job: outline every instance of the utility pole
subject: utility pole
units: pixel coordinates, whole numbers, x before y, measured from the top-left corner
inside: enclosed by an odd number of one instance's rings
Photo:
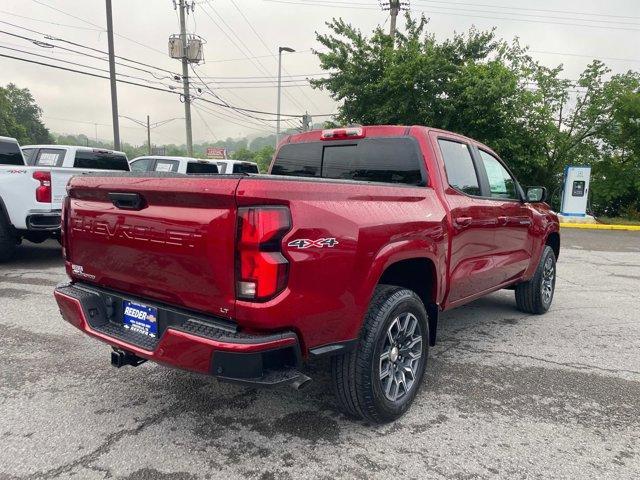
[[[150,137],[150,117],[151,116],[147,115],[147,137],[148,151],[148,155],[151,155],[152,153],[151,142]]]
[[[305,132],[310,130],[312,121],[312,117],[306,111],[302,118],[302,128]]]
[[[191,116],[191,103],[189,86],[188,65],[187,48],[188,44],[188,40],[186,32],[186,26],[185,17],[186,11],[189,7],[186,0],[179,0],[179,4],[180,34],[182,42],[182,47],[183,51],[181,60],[182,66],[183,92],[185,111],[186,137],[188,155],[193,157],[192,125]]]
[[[388,10],[390,13],[390,29],[389,34],[393,41],[395,40],[397,17],[401,10],[408,10],[410,7],[409,0],[380,0],[380,5],[383,10]]]
[[[114,142],[114,150],[120,150],[120,141],[119,124],[118,111],[117,94],[114,49],[113,30],[112,11],[112,0],[106,0],[106,14],[107,26],[108,48],[109,65],[110,75],[111,98],[112,108],[112,118]]]
[[[390,36],[395,40],[396,24],[397,16],[399,12],[400,8],[400,0],[390,0],[389,4],[390,6]]]

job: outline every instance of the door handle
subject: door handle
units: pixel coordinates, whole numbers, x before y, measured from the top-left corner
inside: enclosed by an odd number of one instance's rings
[[[472,221],[472,217],[456,217],[455,220],[456,226],[461,227],[465,227],[470,225]]]
[[[499,216],[498,219],[498,224],[504,226],[508,224],[509,222],[509,217],[503,216]]]
[[[135,193],[127,193],[111,192],[107,194],[114,206],[120,209],[129,210],[140,210],[146,206],[143,198],[141,194]]]

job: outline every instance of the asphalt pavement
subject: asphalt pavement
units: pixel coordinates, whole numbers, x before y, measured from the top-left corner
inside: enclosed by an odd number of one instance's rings
[[[314,382],[300,392],[287,387],[264,390],[220,383],[214,379],[147,363],[137,368],[113,369],[109,363],[109,347],[80,333],[61,319],[52,294],[53,287],[65,278],[58,244],[53,242],[21,247],[14,261],[0,266],[0,479],[180,479],[417,478],[563,478],[638,479],[640,473],[640,232],[565,230],[563,234],[556,294],[551,311],[540,317],[517,312],[512,291],[501,291],[443,315],[437,346],[431,350],[426,379],[409,413],[394,423],[378,426],[348,419],[337,408],[324,361],[308,367]]]

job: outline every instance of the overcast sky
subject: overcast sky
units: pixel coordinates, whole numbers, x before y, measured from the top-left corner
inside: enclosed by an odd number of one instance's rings
[[[308,49],[316,47],[315,31],[326,32],[324,22],[332,17],[342,17],[367,32],[379,24],[388,25],[388,13],[381,11],[376,0],[196,0],[195,12],[188,16],[188,31],[206,39],[204,64],[194,68],[221,98],[233,105],[271,112],[276,111],[276,89],[277,61],[274,55],[279,45],[295,48],[298,52],[284,56],[286,88],[282,101],[282,113],[326,114],[335,112],[337,106],[326,93],[302,85],[304,76],[321,74],[317,59]],[[532,55],[548,66],[564,64],[566,78],[575,78],[592,58],[601,58],[616,72],[640,69],[640,0],[563,0],[461,0],[451,1],[411,0],[411,9],[431,17],[430,27],[440,40],[474,25],[484,30],[495,26],[499,36],[509,40],[516,36],[532,49]],[[108,73],[54,61],[62,60],[108,70],[107,62],[76,53],[34,45],[29,39],[44,40],[43,33],[103,51],[107,50],[105,0],[1,0],[0,30],[24,36],[27,40],[0,32],[0,53],[103,75]],[[0,57],[0,84],[12,83],[29,88],[42,109],[46,125],[56,133],[80,133],[106,140],[112,139],[109,81]],[[180,62],[167,57],[167,41],[170,34],[179,32],[178,17],[171,0],[113,0],[116,55],[173,72],[180,72]],[[273,122],[263,122],[196,100],[193,115],[194,142],[273,131]],[[118,90],[119,114],[143,120],[150,114],[152,123],[184,116],[184,108],[178,96],[119,83]],[[161,88],[181,87],[164,72],[154,69],[155,77],[146,72],[117,66],[117,72],[140,78],[121,78]],[[184,143],[184,121],[176,120],[151,131],[153,143]],[[121,139],[138,145],[146,140],[146,130],[125,118],[121,120]],[[51,44],[102,57],[101,53],[58,41]],[[215,100],[208,90],[203,90],[202,99]]]

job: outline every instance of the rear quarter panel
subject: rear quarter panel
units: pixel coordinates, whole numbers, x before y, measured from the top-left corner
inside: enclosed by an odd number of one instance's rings
[[[51,203],[36,202],[35,191],[40,183],[32,177],[34,170],[49,170],[46,168],[36,168],[29,166],[22,166],[2,165],[0,168],[0,196],[10,222],[16,229],[26,229],[26,219],[30,212],[36,210],[42,212],[47,212],[51,210]]]
[[[427,187],[417,187],[293,179],[282,177],[257,177],[242,180],[237,191],[237,206],[277,204],[290,206],[293,228],[283,239],[283,250],[290,263],[288,288],[273,300],[262,304],[240,301],[236,302],[236,316],[240,324],[256,330],[286,328],[297,330],[309,348],[356,338],[374,289],[385,267],[399,260],[416,257],[430,258],[443,272],[446,253],[445,213],[433,190]],[[287,246],[290,241],[303,239],[317,240],[323,238],[335,238],[338,243],[333,247],[298,248]]]

